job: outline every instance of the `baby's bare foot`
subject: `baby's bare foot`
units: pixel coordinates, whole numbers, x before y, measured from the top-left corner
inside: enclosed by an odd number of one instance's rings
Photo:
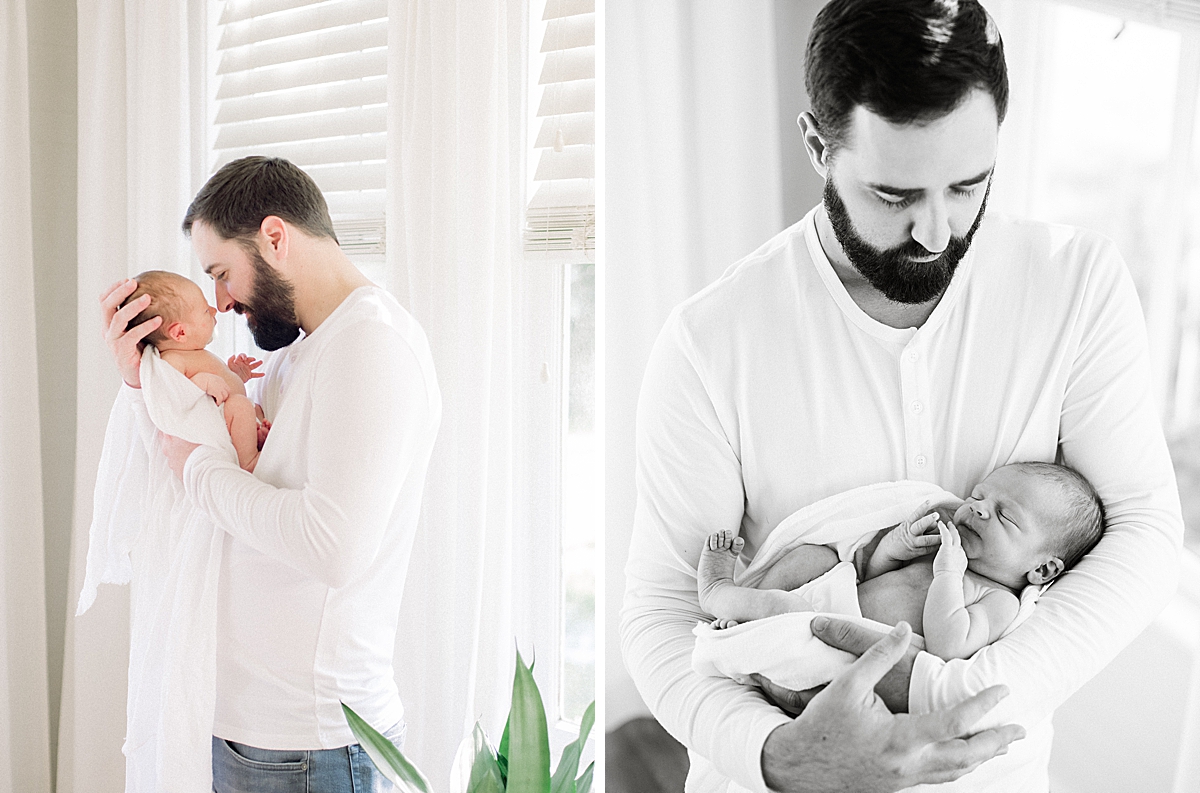
[[[714,594],[725,587],[733,585],[733,575],[737,559],[744,545],[744,540],[740,537],[735,537],[731,531],[723,530],[709,536],[702,551],[697,571],[698,591],[700,606],[707,612],[719,618],[723,617],[714,598]]]
[[[719,630],[735,627],[740,623],[736,620],[728,619],[714,619],[711,624],[713,628]]]

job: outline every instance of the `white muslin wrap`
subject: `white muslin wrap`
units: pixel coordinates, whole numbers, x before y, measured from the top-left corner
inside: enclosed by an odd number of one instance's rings
[[[841,560],[833,569],[793,592],[801,611],[743,623],[722,631],[702,622],[692,629],[697,641],[692,656],[692,668],[702,675],[727,677],[752,686],[750,675],[757,674],[791,690],[802,690],[829,682],[856,659],[854,655],[829,646],[812,635],[809,623],[819,613],[842,617],[886,632],[892,627],[860,616],[853,556],[879,530],[899,523],[928,499],[935,503],[954,496],[932,484],[908,480],[863,486],[823,499],[790,515],[769,535],[750,565],[735,573],[734,582],[745,587],[757,584],[775,562],[802,543],[832,546]],[[691,758],[696,771],[689,777],[688,791],[740,791],[744,789],[718,775],[707,760],[692,753]],[[1031,586],[1022,591],[1019,614],[1003,634],[1009,633],[1031,613],[1042,588]],[[920,648],[924,641],[915,636]]]
[[[209,793],[211,789],[211,747],[215,692],[216,593],[225,536],[191,501],[178,478],[168,468],[157,431],[217,449],[237,462],[222,411],[211,398],[147,346],[140,361],[141,396],[128,387],[121,390],[111,412],[98,471],[84,585],[76,614],[84,614],[94,601],[99,583],[131,584],[131,641],[126,741],[126,793]]]

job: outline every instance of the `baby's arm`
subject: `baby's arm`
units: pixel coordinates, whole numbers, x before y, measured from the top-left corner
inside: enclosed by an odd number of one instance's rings
[[[213,398],[219,406],[229,398],[231,392],[228,384],[224,378],[219,375],[208,372],[198,372],[190,378],[192,382]]]
[[[997,638],[1016,616],[1019,608],[1019,601],[1012,593],[1001,589],[991,590],[970,606],[965,605],[964,580],[967,562],[956,527],[939,522],[939,540],[941,544],[933,564],[934,576],[927,595],[923,613],[924,636],[928,652],[944,659],[967,658]]]
[[[926,501],[905,520],[896,526],[881,539],[868,560],[863,578],[867,580],[899,568],[912,559],[927,555],[932,547],[940,541],[936,534],[928,535],[924,533],[938,521],[938,514],[930,511],[930,502]]]

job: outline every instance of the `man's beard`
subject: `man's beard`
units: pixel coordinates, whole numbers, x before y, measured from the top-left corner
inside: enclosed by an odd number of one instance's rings
[[[232,309],[239,314],[248,313],[247,324],[256,345],[264,351],[273,351],[293,343],[300,334],[300,327],[296,316],[294,290],[291,284],[278,275],[256,249],[245,247],[254,268],[253,293],[245,304],[235,302]]]
[[[864,240],[856,231],[830,175],[826,178],[823,199],[825,208],[837,240],[850,262],[869,284],[891,301],[907,304],[925,303],[939,296],[950,283],[958,264],[967,252],[984,215],[990,190],[990,179],[978,215],[964,237],[951,237],[945,249],[937,259],[930,261],[913,261],[919,257],[926,257],[932,253],[911,237],[904,243],[891,249],[879,250]]]

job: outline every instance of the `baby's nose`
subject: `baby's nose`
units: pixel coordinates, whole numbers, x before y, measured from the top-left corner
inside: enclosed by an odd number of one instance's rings
[[[989,520],[989,512],[985,504],[980,503],[972,504],[972,509],[981,520]]]

